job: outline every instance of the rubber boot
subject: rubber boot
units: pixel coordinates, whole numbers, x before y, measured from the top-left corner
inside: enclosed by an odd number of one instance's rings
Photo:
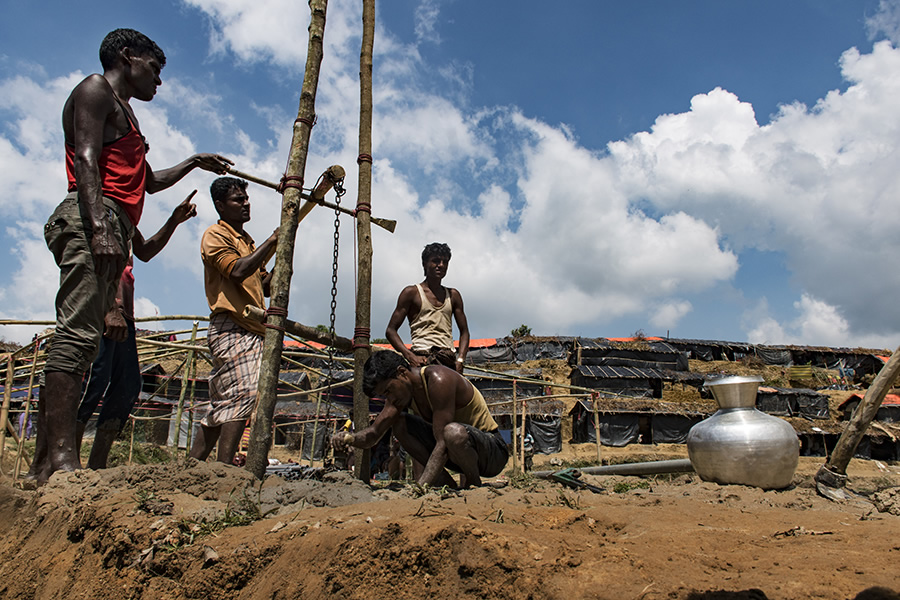
[[[97,429],[93,443],[87,466],[90,469],[97,470],[107,468],[108,456],[113,443],[118,436],[119,432],[118,426],[114,428],[105,427]]]
[[[77,374],[61,372],[46,372],[45,377],[46,392],[45,397],[45,427],[48,455],[50,466],[46,472],[46,478],[39,474],[38,483],[46,481],[53,472],[60,471],[71,471],[82,469],[77,450],[76,437],[76,420],[78,404],[82,389],[82,377]]]

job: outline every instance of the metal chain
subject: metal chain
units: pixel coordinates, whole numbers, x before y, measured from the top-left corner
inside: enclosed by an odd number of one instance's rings
[[[334,347],[335,335],[335,323],[337,300],[338,265],[339,249],[340,211],[336,208],[335,210],[334,231],[333,263],[331,297],[331,306],[329,332],[331,339],[331,346]],[[334,189],[336,193],[335,203],[339,208],[342,196],[347,192],[342,185],[342,181],[337,181],[334,185]]]
[[[335,341],[336,336],[335,327],[337,300],[338,266],[339,250],[340,212],[336,207],[335,211],[334,232],[333,263],[330,314],[329,330],[330,342],[328,350],[329,359],[328,374],[328,378],[329,384],[333,383],[334,351]],[[335,204],[339,207],[342,196],[347,192],[343,187],[343,180],[339,180],[334,183],[334,188],[336,195]]]
[[[328,348],[328,357],[327,380],[329,387],[334,383],[334,350],[336,334],[335,329],[337,298],[338,265],[339,249],[340,211],[336,207],[335,212],[332,280],[329,331],[330,342]],[[343,187],[343,179],[334,182],[333,187],[336,193],[335,205],[340,206],[341,197],[347,192]],[[330,399],[326,404],[326,424],[330,418],[330,408],[334,400],[333,395],[334,391],[331,387],[328,392]],[[314,448],[317,437],[316,427],[319,421],[316,421],[313,431]],[[318,406],[316,410],[318,416]]]

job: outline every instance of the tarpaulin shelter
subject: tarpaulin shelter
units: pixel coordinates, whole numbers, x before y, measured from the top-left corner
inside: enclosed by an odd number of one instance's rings
[[[559,399],[551,399],[543,400],[540,395],[525,397],[517,396],[515,418],[515,425],[518,431],[521,427],[524,412],[526,434],[532,434],[534,453],[547,454],[556,453],[562,451],[562,421],[564,410],[564,405]],[[492,395],[489,400],[486,395],[486,400],[492,416],[498,424],[502,435],[507,442],[511,443],[513,424],[513,410],[512,403],[501,396]]]
[[[514,352],[516,362],[521,362],[544,359],[559,360],[565,360],[567,355],[567,349],[573,338],[567,337],[529,337],[523,338],[515,338],[507,337],[500,340],[501,344],[510,348]]]
[[[789,367],[795,365],[807,365],[819,368],[838,371],[841,376],[851,377],[854,381],[858,381],[866,375],[876,374],[884,365],[886,358],[870,350],[860,349],[833,348],[806,346],[766,346],[758,345],[753,347],[755,355],[768,365],[775,365]]]
[[[765,386],[760,386],[757,391],[756,406],[759,410],[773,415],[784,416],[798,416],[816,419],[829,419],[829,413],[828,396],[810,389],[796,388],[776,388]]]
[[[665,341],[674,348],[687,354],[689,359],[708,361],[736,361],[753,354],[753,345],[745,343],[721,341],[666,338]]]
[[[585,338],[575,338],[571,344],[569,354],[569,365],[602,366],[678,371],[687,371],[689,366],[687,353],[678,350],[659,338],[639,340],[627,338],[621,340],[604,338],[594,340]]]
[[[887,394],[884,398],[877,412],[874,420],[890,423],[900,423],[900,396],[893,394]],[[849,420],[852,413],[863,399],[865,395],[857,394],[853,394],[837,407],[842,420]]]
[[[617,366],[586,366],[582,365],[574,368],[571,375],[571,381],[573,385],[610,393],[634,397],[643,397],[662,398],[663,381],[667,377],[657,369]]]
[[[704,419],[707,415],[691,412],[680,413],[635,411],[607,411],[599,410],[597,417],[600,433],[600,441],[603,446],[621,447],[633,443],[685,443],[689,431],[692,426]],[[569,412],[572,422],[573,435],[571,443],[581,443],[596,442],[596,434],[592,409],[590,403],[579,400]]]

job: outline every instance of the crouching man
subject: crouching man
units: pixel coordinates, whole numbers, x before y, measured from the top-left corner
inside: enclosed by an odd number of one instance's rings
[[[508,450],[480,392],[466,379],[455,370],[439,365],[412,368],[404,357],[392,351],[381,351],[373,354],[365,363],[363,388],[366,395],[384,398],[385,406],[370,426],[354,434],[344,433],[333,437],[332,444],[336,450],[343,451],[348,446],[371,448],[392,428],[403,449],[425,467],[418,480],[420,484],[456,487],[456,483],[446,469],[461,473],[459,487],[479,486],[483,477],[492,477],[501,473],[508,460]]]

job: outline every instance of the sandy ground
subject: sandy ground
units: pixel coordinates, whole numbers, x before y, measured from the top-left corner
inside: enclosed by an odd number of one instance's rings
[[[605,491],[572,490],[540,478],[515,478],[469,491],[425,490],[411,485],[369,486],[342,473],[327,474],[322,481],[287,481],[273,476],[260,483],[241,468],[189,460],[162,465],[121,467],[56,475],[39,491],[25,491],[0,483],[0,599],[238,599],[337,598],[348,599],[451,598],[598,598],[689,599],[899,598],[900,584],[900,466],[855,460],[850,464],[850,488],[862,495],[857,501],[838,504],[818,496],[811,479],[823,460],[803,457],[791,488],[778,491],[705,483],[692,474],[645,477],[582,477]],[[604,458],[613,462],[684,457],[684,446],[644,448],[641,458],[631,449],[604,449]],[[596,457],[595,447],[581,444],[574,453]],[[548,469],[547,457],[538,456],[536,469]]]

